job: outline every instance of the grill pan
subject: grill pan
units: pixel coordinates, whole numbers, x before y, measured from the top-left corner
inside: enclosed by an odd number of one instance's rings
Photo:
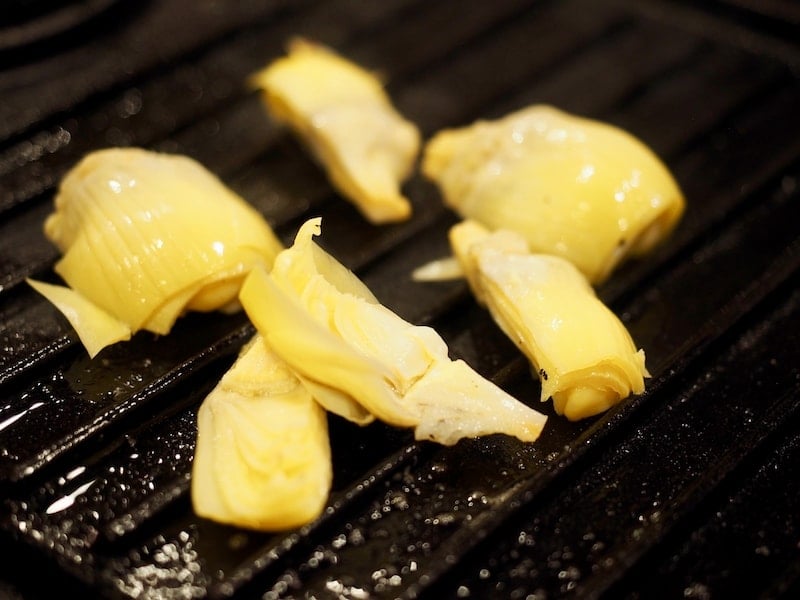
[[[6,37],[0,47],[0,552],[0,597],[25,600],[66,596],[122,598],[314,598],[797,597],[800,590],[800,145],[799,10],[789,0],[687,2],[561,0],[326,2],[213,1],[105,2],[40,3],[47,34]],[[194,156],[261,211],[287,244],[306,217],[323,216],[322,245],[360,276],[382,302],[411,322],[435,326],[458,356],[518,398],[551,415],[544,433],[534,445],[495,435],[448,447],[414,442],[410,432],[375,424],[362,428],[331,416],[334,481],[329,507],[319,520],[297,531],[270,535],[219,525],[194,516],[188,495],[197,408],[254,330],[242,315],[190,315],[160,340],[144,333],[89,360],[66,321],[23,283],[28,275],[51,281],[56,252],[40,231],[58,181],[86,152],[111,145],[136,145]],[[651,377],[645,393],[594,419],[572,424],[538,405],[539,387],[521,356],[459,282],[414,283],[410,271],[447,253],[446,231],[457,218],[444,207],[435,188],[417,175],[405,186],[415,208],[410,222],[372,227],[335,193],[298,143],[268,120],[257,96],[243,84],[248,75],[282,53],[295,34],[313,38],[382,73],[396,106],[428,136],[440,129],[500,115],[538,101],[619,125],[647,142],[670,166],[688,198],[688,211],[671,239],[648,258],[625,265],[598,291],[646,351]],[[58,15],[70,15],[64,32],[50,31]],[[35,22],[19,23],[16,31],[37,32]]]

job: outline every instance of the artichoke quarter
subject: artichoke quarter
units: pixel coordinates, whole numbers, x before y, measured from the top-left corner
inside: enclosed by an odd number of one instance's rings
[[[506,230],[492,232],[476,222],[467,220],[450,228],[450,243],[477,300],[487,307],[497,324],[528,358],[541,382],[541,401],[552,398],[556,412],[574,421],[601,413],[630,395],[643,393],[646,372],[644,350],[637,350],[627,329],[611,310],[600,301],[589,282],[569,261],[557,256],[530,253],[525,241],[519,234]]]
[[[331,455],[325,410],[314,400],[283,361],[272,352],[261,336],[256,335],[243,349],[238,359],[202,403],[198,413],[198,429],[192,470],[191,499],[196,514],[220,522],[262,530],[281,530],[303,525],[320,515],[328,498],[332,477]]]
[[[253,85],[260,89],[268,112],[277,122],[287,124],[304,143],[326,171],[331,182],[371,223],[378,224],[407,220],[411,214],[411,203],[400,191],[401,184],[412,172],[420,146],[420,135],[416,126],[402,117],[393,106],[380,81],[372,74],[321,45],[298,39],[290,44],[288,55],[275,60],[251,79]]]
[[[605,123],[575,116],[549,106],[533,105],[494,121],[478,121],[467,127],[440,131],[426,144],[422,164],[423,173],[440,187],[445,203],[463,217],[474,220],[491,229],[510,229],[523,236],[533,252],[557,255],[569,260],[594,284],[600,284],[626,257],[646,255],[673,230],[684,210],[684,197],[674,178],[657,156],[642,142],[623,130]]]
[[[259,268],[252,271],[242,286],[240,300],[250,319],[275,353],[286,362],[315,399],[332,412],[357,423],[366,424],[377,418],[391,425],[414,428],[417,439],[426,439],[450,445],[462,438],[497,433],[513,435],[524,441],[535,441],[543,428],[546,417],[515,399],[476,372],[462,360],[450,360],[445,341],[430,327],[412,325],[378,302],[360,280],[312,240],[321,230],[321,219],[310,219],[299,229],[294,244],[277,256],[271,273]]]
[[[261,215],[201,165],[188,157],[158,153],[136,148],[111,148],[90,153],[64,176],[55,199],[55,210],[44,223],[45,236],[63,253],[54,268],[69,287],[28,280],[31,285],[53,303],[68,319],[92,357],[109,344],[128,339],[140,329],[163,335],[169,332],[177,318],[187,311],[236,310],[239,306],[237,298],[242,280],[255,265],[269,268],[282,245]]]

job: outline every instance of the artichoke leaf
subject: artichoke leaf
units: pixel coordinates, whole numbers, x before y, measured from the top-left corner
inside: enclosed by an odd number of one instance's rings
[[[521,403],[481,376],[462,360],[438,362],[406,395],[406,401],[415,406],[420,414],[420,422],[415,429],[415,438],[421,440],[430,440],[445,445],[452,445],[462,438],[473,438],[496,433],[511,435],[525,442],[535,441],[542,431],[546,421],[546,416]]]
[[[105,347],[120,341],[128,341],[131,336],[131,330],[127,325],[101,309],[77,292],[67,287],[42,282],[27,278],[26,282],[57,308],[67,318],[92,359]]]
[[[373,356],[362,354],[332,331],[324,320],[312,317],[312,313],[300,303],[300,298],[294,297],[278,286],[274,279],[261,268],[252,271],[242,286],[240,300],[250,319],[278,355],[289,364],[303,381],[311,382],[316,400],[331,412],[360,424],[367,424],[376,416],[389,423],[400,426],[411,426],[417,421],[409,409],[402,405],[397,391],[400,386],[394,382],[390,368]]]

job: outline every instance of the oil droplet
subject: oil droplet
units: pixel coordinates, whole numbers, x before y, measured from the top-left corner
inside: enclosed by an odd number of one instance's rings
[[[768,546],[764,545],[759,545],[761,546],[756,547],[755,552],[757,555],[766,557],[770,556],[770,550]]]
[[[246,547],[248,540],[248,536],[243,533],[238,533],[231,536],[228,541],[228,545],[231,549],[235,550],[240,549]]]
[[[710,600],[711,596],[709,588],[705,585],[701,583],[693,583],[683,589],[683,598],[694,598],[702,600]]]

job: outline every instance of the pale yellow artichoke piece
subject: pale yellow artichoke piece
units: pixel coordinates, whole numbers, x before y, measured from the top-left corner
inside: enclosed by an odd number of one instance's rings
[[[426,145],[422,165],[423,173],[438,185],[447,204],[463,217],[473,219],[492,229],[509,229],[522,234],[533,252],[557,255],[570,260],[594,284],[604,281],[616,266],[628,256],[639,256],[648,252],[673,230],[684,211],[685,201],[676,181],[662,161],[643,143],[625,131],[605,123],[575,116],[545,105],[533,105],[495,121],[479,121],[467,127],[440,131]]]
[[[466,276],[460,264],[456,258],[452,256],[448,256],[429,261],[417,267],[412,271],[411,276],[414,281],[425,282],[437,282],[461,279]]]
[[[77,294],[127,327],[133,333],[143,329],[159,334],[167,334],[177,318],[187,311],[232,310],[238,306],[238,291],[244,277],[255,264],[268,268],[282,246],[262,216],[197,162],[187,157],[157,153],[135,148],[113,148],[90,153],[64,177],[55,200],[55,210],[44,222],[45,235],[64,253],[54,269]],[[83,319],[81,339],[104,336],[90,333],[94,320]]]
[[[87,352],[93,359],[103,348],[116,342],[129,340],[131,336],[131,330],[127,325],[101,309],[78,293],[68,287],[55,285],[30,279],[26,279],[28,283],[58,309],[67,319],[78,335]]]
[[[451,228],[450,239],[455,254],[460,260],[477,299],[488,308],[496,322],[529,359],[542,384],[541,400],[553,399],[556,412],[574,421],[601,413],[631,394],[644,392],[644,378],[648,376],[643,351],[637,349],[625,326],[597,297],[589,282],[569,261],[555,256],[529,253],[522,237],[504,229],[493,233],[473,221],[466,221]]]
[[[363,424],[375,417],[399,426],[414,426],[418,416],[402,403],[402,392],[428,369],[432,353],[446,354],[445,345],[425,330],[414,339],[414,328],[370,297],[365,297],[362,283],[351,273],[347,282],[340,269],[335,269],[335,278],[327,277],[334,260],[313,242],[312,237],[320,233],[320,219],[311,219],[300,228],[293,246],[279,254],[269,276],[264,270],[254,270],[245,281],[239,298],[251,320],[277,354],[289,364],[303,381],[313,386],[315,398],[330,411]],[[430,348],[424,343],[428,340],[435,342]]]
[[[415,430],[415,439],[430,440],[445,445],[452,445],[462,438],[473,438],[498,433],[514,436],[524,442],[534,442],[541,433],[546,422],[546,416],[524,405],[478,374],[462,360],[437,362],[426,375],[417,382],[406,395],[405,401],[415,406],[422,416]]]
[[[326,171],[333,185],[360,210],[370,222],[377,224],[406,220],[411,216],[411,204],[400,190],[402,183],[412,172],[420,146],[420,134],[416,126],[402,117],[393,106],[381,83],[375,76],[323,46],[302,40],[296,40],[290,44],[288,55],[278,59],[252,77],[252,84],[262,90],[266,107],[276,121],[287,124],[305,143]]]
[[[192,469],[191,498],[196,514],[219,522],[260,530],[283,530],[305,525],[320,515],[327,502],[332,479],[332,466],[325,410],[312,397],[283,361],[272,352],[258,334],[248,344],[234,364],[199,408],[197,440]]]
[[[375,417],[395,426],[415,428],[416,437],[451,444],[460,438],[488,433],[507,433],[528,441],[537,436],[545,417],[520,403],[460,361],[450,361],[446,344],[432,328],[410,324],[376,301],[356,277],[337,263],[314,243],[312,237],[320,233],[320,219],[311,219],[300,228],[293,246],[278,255],[271,273],[258,269],[252,271],[241,288],[240,299],[249,317],[274,351],[290,366],[316,399],[330,411],[362,424]]]

